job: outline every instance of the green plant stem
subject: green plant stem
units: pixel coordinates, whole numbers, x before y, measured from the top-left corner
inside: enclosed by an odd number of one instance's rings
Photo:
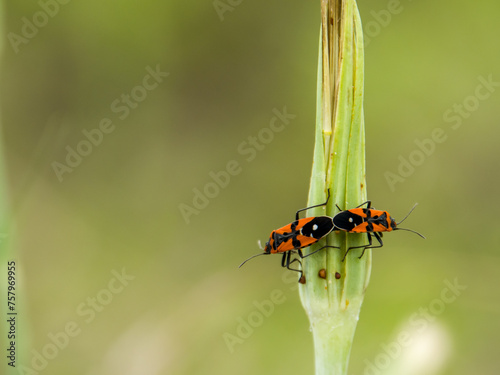
[[[364,121],[363,116],[363,82],[364,66],[361,21],[355,0],[322,0],[322,24],[320,36],[320,50],[318,67],[317,116],[314,157],[308,204],[313,205],[326,201],[327,189],[331,190],[331,197],[326,209],[321,207],[310,210],[308,216],[326,215],[333,216],[338,212],[336,205],[343,209],[353,208],[366,201]],[[371,251],[367,250],[360,260],[361,250],[352,250],[342,262],[347,248],[366,244],[366,237],[359,234],[334,233],[327,237],[326,244],[339,247],[341,249],[328,248],[304,260],[303,265],[306,282],[299,290],[302,302],[310,321],[315,349],[316,375],[346,375],[351,347],[365,291],[369,280],[371,265]],[[323,240],[319,242],[310,251],[326,246]],[[320,278],[317,273],[322,269],[326,270],[326,278]]]

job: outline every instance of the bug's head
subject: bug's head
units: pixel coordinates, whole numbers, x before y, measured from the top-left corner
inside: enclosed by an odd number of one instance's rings
[[[262,244],[260,240],[258,240],[258,245],[260,249],[264,251],[265,252],[261,254],[263,255],[266,254],[270,254],[271,252],[272,247],[272,243],[273,239],[271,238],[270,237],[269,242],[268,240],[263,248]]]

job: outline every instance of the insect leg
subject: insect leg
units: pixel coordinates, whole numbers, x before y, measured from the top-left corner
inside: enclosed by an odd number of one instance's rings
[[[282,267],[286,267],[286,261],[287,257],[288,255],[289,257],[288,252],[284,252],[282,258],[281,265]]]
[[[321,204],[315,205],[301,209],[296,212],[296,220],[299,220],[299,213],[303,211],[308,210],[308,209],[317,207],[324,206],[328,203],[330,196],[330,189],[328,189],[328,196],[326,202],[325,202]]]
[[[289,266],[295,262],[301,263],[297,258],[291,259],[292,253],[292,251],[288,251],[283,254],[282,263],[282,267],[284,267],[288,269],[293,271],[298,272],[302,275],[302,271],[297,269],[291,268]]]
[[[364,205],[367,204],[367,209],[370,209],[371,207],[371,201],[369,201],[371,200],[367,201],[356,207],[357,208],[359,208]],[[345,211],[342,209],[336,204],[337,209],[340,211]]]
[[[358,208],[366,204],[367,204],[367,207],[365,208],[370,209],[371,207],[371,201],[369,200],[356,207],[357,208]]]
[[[342,257],[342,262],[344,261],[347,255],[350,250],[360,248],[364,248],[363,253],[363,255],[366,248],[370,248],[372,244],[372,239],[371,234],[373,233],[367,232],[368,240],[369,241],[368,245],[364,245],[352,247],[348,248],[348,249],[345,254],[343,258]],[[379,239],[379,237],[376,238]]]
[[[322,247],[321,248],[314,251],[308,254],[304,255],[302,253],[300,250],[298,251],[299,255],[302,259],[310,256],[316,253],[325,248],[335,248],[340,249],[340,247],[327,245]]]
[[[370,245],[365,247],[362,253],[359,258],[360,260],[362,256],[363,256],[366,249],[371,248],[379,248],[383,246],[383,242],[381,236],[382,238],[382,233],[378,234],[379,233],[375,232],[373,234],[377,240],[378,240],[379,244],[378,246],[370,246],[371,244],[370,242]]]

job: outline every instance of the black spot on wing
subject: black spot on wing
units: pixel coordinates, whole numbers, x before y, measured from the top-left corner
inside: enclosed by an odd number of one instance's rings
[[[294,248],[300,248],[302,247],[300,242],[297,238],[297,234],[298,232],[294,231],[296,232],[285,232],[281,234],[276,232],[274,232],[273,239],[274,237],[274,242],[273,246],[274,250],[276,250],[283,244],[289,241],[291,241]]]
[[[279,245],[277,242],[277,234],[274,230],[271,234],[271,238],[268,242],[268,244],[266,244],[266,249],[269,243],[270,246],[271,245],[273,250],[276,250]]]
[[[380,225],[386,228],[388,228],[387,213],[388,212],[385,212],[379,216],[375,216],[367,220],[369,224],[373,224]],[[373,230],[373,225],[372,228]]]
[[[334,226],[331,218],[327,216],[320,216],[314,218],[303,226],[300,231],[301,235],[314,238],[319,239],[325,236],[331,232]]]
[[[388,228],[387,212],[384,212],[381,216],[380,214],[379,220],[381,221],[378,223],[386,228]]]
[[[351,231],[357,226],[363,223],[364,219],[360,216],[352,213],[348,211],[343,211],[334,216],[333,220],[334,226],[341,230]]]
[[[302,244],[301,244],[300,240],[298,240],[295,236],[292,240],[292,244],[295,249],[299,249],[302,248]]]
[[[284,242],[286,242],[289,238],[290,237],[285,234],[285,235],[275,232],[273,232],[273,240],[274,238],[273,249],[275,250]]]

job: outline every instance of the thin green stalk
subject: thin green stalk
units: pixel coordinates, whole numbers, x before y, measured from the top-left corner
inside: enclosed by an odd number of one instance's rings
[[[331,190],[331,197],[326,209],[321,207],[310,210],[308,216],[326,215],[333,216],[338,212],[336,205],[343,209],[355,207],[366,201],[364,121],[363,114],[363,89],[364,67],[361,21],[355,0],[322,0],[322,21],[318,70],[316,137],[308,205],[313,205],[326,201],[327,189]],[[317,375],[346,375],[351,347],[365,291],[369,281],[371,266],[371,251],[367,250],[362,258],[358,259],[362,250],[351,250],[343,263],[343,257],[348,248],[366,243],[366,238],[361,235],[335,232],[327,237],[326,244],[339,247],[340,249],[329,248],[303,260],[305,283],[299,290],[301,299],[310,321],[314,341]],[[310,248],[311,252],[325,245],[324,240]],[[326,270],[326,278],[321,278],[318,274],[321,269]]]

